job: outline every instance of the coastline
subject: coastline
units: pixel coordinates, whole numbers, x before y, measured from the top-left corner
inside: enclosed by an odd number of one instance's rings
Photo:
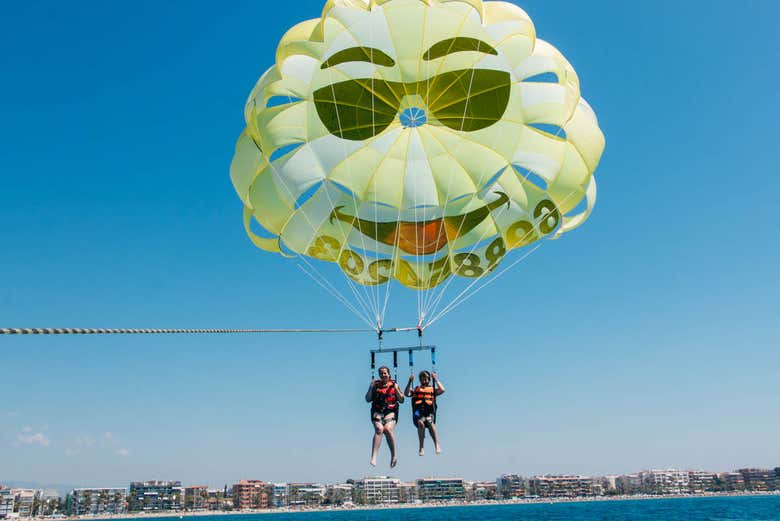
[[[691,494],[606,496],[562,498],[527,498],[503,500],[491,500],[388,504],[341,506],[323,506],[292,508],[288,507],[268,509],[218,511],[149,512],[53,517],[37,517],[24,519],[47,520],[55,519],[64,520],[115,520],[187,518],[214,516],[268,515],[279,514],[376,510],[423,509],[456,507],[502,506],[525,504],[584,503],[599,502],[675,499],[745,497],[780,496],[780,491],[766,491],[762,492],[731,492]]]

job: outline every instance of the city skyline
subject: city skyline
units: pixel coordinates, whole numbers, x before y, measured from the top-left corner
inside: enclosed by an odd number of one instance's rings
[[[183,488],[191,487],[206,488],[210,490],[223,489],[231,489],[238,484],[251,483],[271,484],[276,483],[312,483],[333,484],[344,483],[358,479],[371,479],[375,478],[394,479],[401,481],[413,481],[419,479],[447,479],[456,477],[471,482],[487,482],[491,479],[464,477],[460,474],[446,475],[428,475],[402,479],[391,473],[377,473],[345,477],[341,481],[327,480],[308,480],[304,479],[286,480],[271,479],[267,476],[263,479],[247,476],[230,480],[220,485],[176,479],[132,480],[131,483],[154,483],[159,482],[176,483]],[[715,470],[710,468],[654,467],[649,467],[624,473],[610,472],[602,474],[562,473],[551,473],[543,474],[525,473],[514,471],[500,473],[496,479],[500,479],[505,476],[517,476],[525,478],[540,477],[568,477],[601,478],[637,475],[642,473],[663,472],[672,472],[693,473],[702,472],[714,475],[721,475],[758,470],[775,473],[776,479],[776,486],[780,488],[780,466],[743,466],[728,470]],[[70,485],[35,482],[28,482],[5,479],[0,475],[0,487],[11,488],[66,491],[78,489],[91,489],[122,488],[121,484],[83,485],[68,484]]]
[[[63,492],[8,487],[0,483],[0,519],[58,516],[107,515],[130,515],[138,513],[175,512],[269,511],[274,509],[323,508],[384,505],[489,503],[493,501],[577,500],[603,498],[694,496],[718,494],[759,494],[780,493],[780,467],[768,468],[741,468],[726,472],[666,469],[644,470],[626,475],[588,476],[567,474],[563,475],[526,476],[516,474],[503,474],[491,481],[470,480],[460,477],[422,477],[406,482],[392,476],[365,476],[340,482],[280,482],[246,479],[215,489],[200,485],[187,485],[179,481],[152,480],[131,482],[127,487],[104,487],[76,488]]]
[[[424,333],[424,342],[437,345],[437,370],[448,391],[439,399],[437,421],[443,452],[419,458],[409,403],[402,405],[397,433],[400,478],[460,473],[486,480],[512,468],[532,474],[574,473],[592,475],[654,467],[735,468],[780,460],[778,396],[780,280],[776,267],[780,246],[774,223],[780,186],[773,144],[780,100],[770,85],[777,84],[780,2],[750,2],[735,9],[722,2],[517,0],[535,24],[537,36],[560,49],[573,66],[608,142],[596,177],[600,197],[586,225],[542,246]],[[88,2],[15,2],[5,6],[0,26],[1,69],[0,189],[0,327],[354,328],[364,326],[289,259],[263,254],[247,239],[229,169],[235,143],[244,125],[243,105],[258,76],[274,62],[276,45],[290,26],[320,15],[325,0],[298,0],[273,9],[254,1]],[[244,475],[311,481],[368,473],[372,427],[365,397],[376,334],[0,336],[0,478],[90,485],[121,484],[148,476],[220,486]],[[415,326],[416,294],[392,284],[387,326]],[[416,345],[415,332],[385,334],[385,346]],[[383,445],[376,472],[388,473],[389,455]],[[398,373],[402,386],[409,372],[403,355]],[[430,359],[420,355],[414,369],[431,368]],[[528,251],[506,259],[507,268]]]

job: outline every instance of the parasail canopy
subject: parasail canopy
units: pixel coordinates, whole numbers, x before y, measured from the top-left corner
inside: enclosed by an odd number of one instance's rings
[[[596,196],[594,174],[605,144],[595,113],[581,96],[579,80],[572,66],[557,49],[536,37],[534,25],[526,13],[512,3],[469,0],[328,0],[320,18],[300,23],[287,32],[278,46],[275,64],[260,77],[245,106],[246,128],[239,138],[231,167],[231,180],[244,205],[245,228],[256,246],[266,251],[336,263],[349,280],[362,286],[376,286],[394,280],[413,290],[431,290],[452,276],[477,279],[493,272],[508,252],[547,237],[558,237],[582,224],[592,211]]]

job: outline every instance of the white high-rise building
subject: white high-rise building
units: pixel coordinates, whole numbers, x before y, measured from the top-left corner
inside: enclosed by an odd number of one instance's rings
[[[399,503],[400,499],[400,480],[396,478],[392,478],[385,476],[380,476],[376,477],[366,477],[357,481],[355,485],[355,492],[356,502],[364,504],[376,504]]]

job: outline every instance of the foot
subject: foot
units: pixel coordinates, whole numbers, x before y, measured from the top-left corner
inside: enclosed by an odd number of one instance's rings
[[[398,458],[394,457],[391,459],[390,466],[392,468],[394,468],[397,464],[397,459]]]
[[[435,446],[435,450],[436,454],[440,454],[441,452],[441,448],[438,444]]]
[[[424,456],[424,448],[420,448],[418,454],[420,456]]]
[[[370,465],[372,466],[376,466],[376,458],[374,455],[370,461]]]

